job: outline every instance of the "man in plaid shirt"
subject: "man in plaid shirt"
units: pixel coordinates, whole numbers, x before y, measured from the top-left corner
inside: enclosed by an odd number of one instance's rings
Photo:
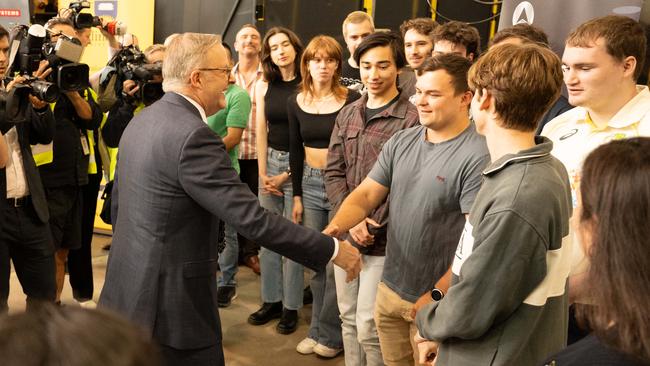
[[[406,62],[401,38],[393,34],[375,33],[365,38],[355,51],[354,58],[360,68],[361,79],[367,91],[365,95],[339,112],[332,133],[325,176],[326,191],[334,212],[338,209],[345,197],[361,183],[374,165],[385,142],[398,131],[419,124],[417,110],[408,100],[408,95],[402,95],[397,87],[398,70],[405,66]],[[349,283],[345,283],[345,273],[335,267],[337,300],[341,316],[346,364],[358,364],[365,359],[368,365],[383,365],[373,314],[377,287],[382,275],[386,244],[387,202],[383,202],[365,220],[350,230],[346,237],[361,252],[364,265],[359,278]]]

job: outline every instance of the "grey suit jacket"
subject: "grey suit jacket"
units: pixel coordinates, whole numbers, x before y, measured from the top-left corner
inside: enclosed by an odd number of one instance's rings
[[[118,207],[105,283],[99,304],[115,310],[146,328],[159,343],[179,349],[195,349],[221,343],[221,332],[216,297],[217,252],[216,247],[216,217],[223,220],[245,236],[276,252],[315,270],[324,268],[334,253],[333,239],[315,231],[293,224],[280,216],[264,211],[256,198],[231,167],[229,157],[221,140],[202,120],[196,107],[176,93],[167,93],[162,99],[144,110],[127,126],[119,145],[119,160],[113,198]]]

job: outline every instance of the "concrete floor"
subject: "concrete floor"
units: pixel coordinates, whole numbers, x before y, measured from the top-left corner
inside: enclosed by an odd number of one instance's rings
[[[311,310],[310,305],[303,308],[300,312],[300,322],[298,330],[290,335],[280,335],[275,330],[276,320],[264,326],[252,326],[247,323],[248,315],[259,308],[260,302],[260,286],[259,277],[246,267],[241,267],[237,276],[238,284],[238,295],[231,306],[220,310],[222,326],[226,364],[230,366],[266,365],[343,366],[344,362],[342,354],[333,359],[323,359],[313,355],[301,355],[295,351],[295,346],[307,335]],[[93,240],[92,247],[95,293],[95,300],[98,299],[104,280],[108,252],[101,250],[103,246],[110,242],[110,236],[95,235]],[[24,296],[18,280],[12,270],[10,283],[9,312],[24,311]],[[67,280],[62,295],[62,303],[76,307],[69,284]]]

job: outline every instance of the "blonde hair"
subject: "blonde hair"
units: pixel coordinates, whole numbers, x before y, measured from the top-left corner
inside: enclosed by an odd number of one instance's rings
[[[342,24],[342,32],[345,38],[347,32],[346,28],[347,24],[359,24],[368,21],[373,29],[373,31],[375,27],[374,22],[372,18],[368,13],[361,11],[353,11],[347,15]]]
[[[484,88],[494,96],[495,110],[502,122],[501,127],[526,132],[535,131],[540,119],[557,99],[560,93],[563,80],[560,58],[549,49],[530,43],[520,45],[504,44],[493,47],[479,59],[469,70],[468,81],[471,89],[480,96]]]
[[[221,44],[221,37],[217,35],[196,33],[184,33],[173,37],[169,43],[162,69],[163,83],[163,91],[176,91],[188,85],[190,74],[203,63],[209,50],[216,46]]]
[[[166,47],[164,45],[160,44],[152,44],[143,51],[144,54],[147,59],[154,53],[159,52],[164,52],[166,51]]]
[[[329,57],[335,59],[337,63],[337,67],[333,77],[331,88],[335,96],[339,100],[344,100],[347,96],[348,89],[341,85],[340,80],[342,65],[342,49],[338,42],[332,37],[324,35],[316,35],[309,43],[303,52],[300,62],[300,70],[302,78],[301,86],[301,90],[306,100],[313,98],[313,80],[309,68],[309,63],[319,52],[323,52]]]

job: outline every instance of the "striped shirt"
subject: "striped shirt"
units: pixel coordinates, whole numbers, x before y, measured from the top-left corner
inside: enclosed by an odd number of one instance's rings
[[[238,158],[241,160],[252,160],[257,159],[256,142],[256,106],[255,89],[259,80],[263,79],[263,73],[261,63],[259,63],[256,77],[246,82],[244,75],[239,72],[239,64],[235,65],[232,71],[236,84],[248,92],[251,100],[251,109],[247,125],[243,132],[239,146],[239,153]]]

